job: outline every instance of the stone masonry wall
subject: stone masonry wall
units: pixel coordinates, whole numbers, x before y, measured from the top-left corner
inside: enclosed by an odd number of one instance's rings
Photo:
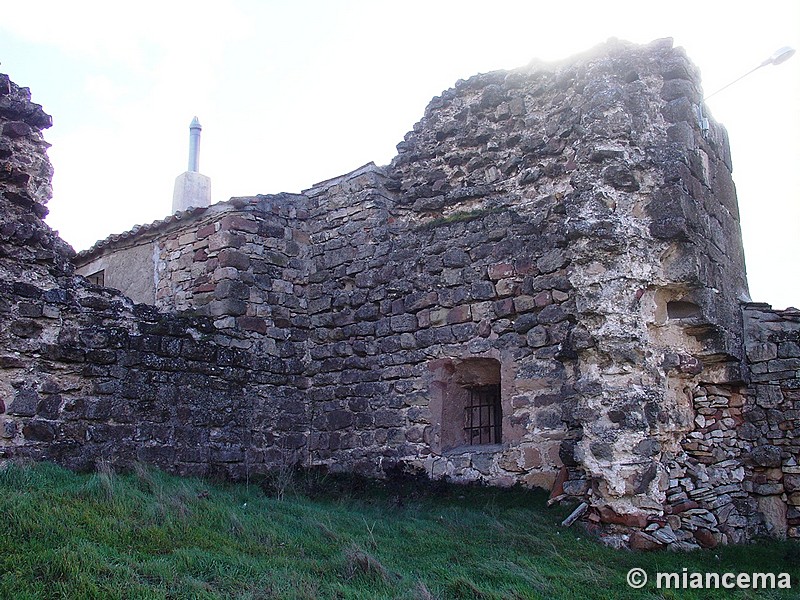
[[[166,310],[183,310],[190,309],[225,321],[216,323],[221,328],[267,333],[267,328],[276,326],[281,329],[302,328],[302,323],[292,322],[293,315],[304,312],[305,256],[301,255],[306,245],[302,196],[283,194],[275,196],[260,196],[252,198],[235,198],[228,202],[219,204],[204,212],[199,218],[185,219],[158,238],[156,265],[157,292],[155,305]]]
[[[744,331],[747,370],[741,383],[722,386],[704,382],[702,373],[692,392],[693,428],[681,442],[681,449],[668,461],[669,479],[664,518],[640,523],[646,530],[632,535],[631,544],[636,548],[650,549],[672,544],[687,550],[698,546],[713,547],[720,543],[740,543],[758,536],[798,537],[799,514],[797,509],[800,469],[797,464],[799,449],[795,438],[800,370],[800,317],[797,310],[773,311],[767,304],[744,304]]]
[[[701,372],[708,382],[739,380],[740,336],[739,298],[747,294],[741,245],[732,190],[724,132],[714,124],[704,132],[693,108],[701,97],[696,71],[682,53],[659,41],[644,49],[615,43],[558,66],[532,65],[527,69],[476,76],[433,100],[424,118],[401,144],[390,175],[401,196],[396,218],[412,224],[458,217],[466,211],[502,211],[505,203],[518,229],[507,229],[494,248],[498,264],[515,265],[496,281],[494,301],[510,296],[515,308],[490,314],[498,340],[488,339],[490,348],[510,348],[517,370],[544,388],[524,393],[515,401],[552,430],[568,429],[558,457],[569,467],[581,467],[569,473],[567,493],[593,493],[623,514],[660,511],[668,480],[664,462],[692,426],[690,380]],[[438,229],[451,246],[465,245],[471,256],[482,251],[459,230],[449,239]],[[462,282],[492,278],[489,264],[480,264]],[[539,297],[532,307],[514,296]]]
[[[319,435],[311,444],[312,459],[372,471],[400,462],[433,475],[510,485],[518,480],[550,488],[562,464],[558,451],[568,429],[562,419],[561,399],[570,395],[567,372],[558,357],[576,325],[568,319],[570,288],[563,273],[568,260],[558,245],[560,216],[548,197],[520,208],[521,197],[498,186],[464,187],[449,196],[420,200],[413,210],[401,207],[402,196],[387,188],[398,186],[376,170],[306,193],[319,204],[308,222],[320,226],[311,233],[313,259],[309,289],[313,390]],[[455,425],[443,422],[442,408],[430,405],[437,368],[474,358],[493,359],[500,363],[504,421],[502,447],[459,447],[442,451],[442,428]],[[464,426],[460,414],[455,427]]]
[[[0,182],[0,312],[4,326],[0,333],[0,458],[50,459],[75,469],[91,469],[99,459],[127,467],[139,459],[178,473],[241,478],[303,458],[309,418],[306,405],[298,398],[304,385],[300,366],[288,359],[241,347],[241,334],[229,335],[210,318],[164,313],[144,305],[136,305],[114,290],[89,285],[84,279],[71,276],[70,250],[42,220],[50,194],[50,168],[40,130],[51,123],[39,106],[30,102],[29,92],[0,75],[0,150],[3,159]]]
[[[0,268],[11,277],[5,281],[21,280],[29,283],[48,282],[55,276],[71,272],[72,267],[69,261],[71,250],[51,229],[41,227],[41,221],[47,214],[46,200],[52,195],[51,180],[53,171],[45,152],[48,146],[40,131],[52,125],[51,117],[43,112],[41,106],[30,102],[30,91],[11,82],[7,75],[0,74],[0,183],[3,195],[3,210],[0,214]]]
[[[743,414],[745,422],[738,432],[740,439],[751,447],[747,460],[748,490],[756,497],[759,511],[765,516],[769,534],[780,536],[800,537],[800,429],[800,311],[794,308],[778,312],[765,304],[747,304],[744,309],[746,345],[750,374],[750,385]]]
[[[0,178],[5,221],[0,231],[0,311],[11,325],[0,332],[0,454],[52,459],[80,469],[104,458],[125,465],[140,459],[177,472],[243,477],[293,462],[381,476],[396,469],[495,485],[521,484],[551,489],[553,498],[586,501],[585,520],[611,543],[645,549],[670,545],[685,549],[746,540],[761,532],[795,535],[799,521],[794,502],[797,450],[792,439],[797,372],[796,316],[749,305],[744,326],[740,305],[748,296],[726,131],[703,117],[699,75],[680,49],[663,39],[644,47],[614,41],[565,62],[476,75],[435,97],[387,167],[369,165],[296,194],[238,198],[152,226],[144,233],[155,243],[156,307],[136,305],[120,294],[71,276],[68,250],[42,221],[50,174],[39,129],[49,123],[21,89],[0,83],[1,150],[12,159]],[[491,443],[466,443],[463,400],[471,390],[498,387],[502,416]],[[23,265],[13,259],[21,250],[33,258]],[[97,252],[114,252],[111,242]]]
[[[756,517],[752,505],[731,507],[734,498],[744,497],[738,448],[711,462],[722,475],[712,486],[694,485],[697,507],[682,502],[695,469],[683,444],[704,464],[707,447],[686,440],[692,434],[713,445],[724,428],[729,439],[742,416],[736,391],[743,381],[740,300],[748,296],[725,130],[701,119],[699,77],[683,54],[662,41],[643,49],[615,43],[562,65],[532,65],[526,69],[475,76],[434,99],[386,172],[368,168],[310,190],[311,273],[309,279],[310,340],[316,423],[311,458],[341,468],[377,469],[397,461],[424,469],[429,475],[504,484],[520,481],[552,488],[556,496],[590,498],[592,521],[662,529],[663,543],[712,545],[723,540],[720,523],[735,541]],[[502,447],[441,448],[443,420],[435,398],[446,372],[477,358],[500,362],[504,420]],[[707,391],[726,388],[735,403],[717,416]],[[665,517],[683,511],[686,523]]]

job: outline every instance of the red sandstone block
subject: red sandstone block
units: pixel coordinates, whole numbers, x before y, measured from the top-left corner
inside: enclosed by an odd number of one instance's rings
[[[530,311],[537,307],[536,299],[530,296],[524,295],[514,297],[513,302],[514,310],[518,313],[522,313]]]
[[[197,230],[196,235],[197,239],[202,239],[207,237],[212,234],[216,232],[215,224],[212,223],[201,228]]]
[[[507,296],[514,295],[519,292],[520,283],[514,279],[510,278],[506,278],[504,279],[500,279],[495,285],[496,292],[498,296]]]
[[[484,319],[479,322],[477,332],[478,336],[485,338],[490,336],[492,331],[491,325],[491,321],[488,319]]]
[[[672,506],[672,513],[676,514],[690,510],[699,508],[700,506],[698,503],[692,500],[683,500],[678,502]]]
[[[618,524],[630,527],[645,528],[648,524],[648,520],[646,515],[640,514],[617,514],[614,510],[607,506],[600,506],[598,510],[600,518],[603,523],[614,524]]]
[[[244,237],[235,233],[229,232],[221,232],[214,235],[209,238],[209,250],[213,252],[225,248],[240,248],[246,241]]]
[[[538,268],[536,267],[535,260],[529,257],[525,257],[523,258],[518,258],[514,260],[514,272],[519,275],[525,275],[533,273],[535,274],[538,273]]]
[[[423,294],[417,294],[406,298],[405,303],[405,309],[412,312],[415,311],[433,306],[438,302],[438,294],[434,291]]]
[[[470,305],[462,305],[452,308],[447,314],[447,323],[450,324],[463,323],[472,320]]]
[[[514,273],[514,269],[513,265],[506,263],[500,263],[496,264],[488,265],[488,272],[489,278],[495,281],[505,278],[511,277]]]
[[[559,471],[553,483],[548,504],[552,501],[564,495],[564,484],[569,477],[569,473],[566,467],[564,465]]]
[[[650,551],[659,549],[664,547],[664,544],[652,536],[640,531],[635,531],[631,536],[629,542],[631,549],[641,551]]]
[[[221,230],[230,230],[245,231],[251,233],[257,233],[259,229],[258,223],[253,220],[247,219],[241,216],[235,215],[223,217],[220,223]]]
[[[524,467],[527,469],[532,469],[541,468],[543,465],[542,457],[540,452],[538,448],[531,447],[527,447],[523,449],[524,463]]]
[[[222,249],[219,254],[219,265],[222,267],[233,267],[242,270],[246,270],[250,265],[250,259],[246,254],[232,249]]]
[[[543,307],[548,305],[552,303],[552,296],[550,291],[545,290],[539,293],[535,296],[534,301],[537,307]]]
[[[431,326],[430,311],[431,310],[425,309],[417,313],[417,318],[419,327],[424,328]]]
[[[701,528],[697,528],[694,532],[694,537],[702,548],[715,548],[720,542],[720,533],[715,533],[707,529]]]
[[[306,244],[310,243],[310,234],[302,231],[293,229],[291,232],[291,238],[298,243],[302,244]]]

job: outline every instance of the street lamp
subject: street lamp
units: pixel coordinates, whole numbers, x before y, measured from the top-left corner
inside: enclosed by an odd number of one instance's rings
[[[707,100],[713,96],[726,89],[757,70],[768,65],[777,65],[786,61],[795,54],[795,49],[788,47],[782,47],[774,52],[774,53],[760,64],[746,73],[709,95],[703,98],[703,101]]]

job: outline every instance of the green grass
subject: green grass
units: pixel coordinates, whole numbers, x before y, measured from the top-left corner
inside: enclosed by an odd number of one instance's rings
[[[49,464],[26,466],[10,464],[0,470],[0,598],[243,598],[386,598],[409,599],[444,598],[494,599],[517,598],[794,598],[800,585],[800,553],[795,542],[771,542],[683,554],[668,552],[641,554],[605,548],[576,527],[565,529],[559,525],[570,507],[546,509],[543,493],[414,483],[372,483],[357,478],[297,477],[287,492],[282,481],[277,499],[274,486],[218,484],[169,476],[143,467],[128,475],[115,474],[108,468],[91,475],[78,475]],[[659,590],[652,585],[634,591],[624,582],[627,571],[640,566],[653,578],[655,572],[790,572],[793,591]]]

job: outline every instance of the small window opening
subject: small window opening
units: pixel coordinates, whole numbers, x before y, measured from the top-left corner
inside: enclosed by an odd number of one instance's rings
[[[687,301],[671,301],[667,303],[667,314],[669,319],[677,319],[697,317],[702,316],[701,308],[695,303]]]
[[[464,411],[465,427],[464,425],[466,443],[471,445],[490,444],[499,444],[502,440],[502,410],[500,400],[500,384],[493,384],[468,389],[468,399]]]
[[[467,446],[492,445],[501,444],[503,437],[503,411],[501,393],[501,374],[500,363],[495,359],[478,357],[462,359],[442,359],[433,364],[434,374],[432,384],[432,407],[439,430],[437,450],[446,451]]]
[[[86,279],[92,284],[100,286],[104,286],[104,270],[101,270],[86,276]]]

